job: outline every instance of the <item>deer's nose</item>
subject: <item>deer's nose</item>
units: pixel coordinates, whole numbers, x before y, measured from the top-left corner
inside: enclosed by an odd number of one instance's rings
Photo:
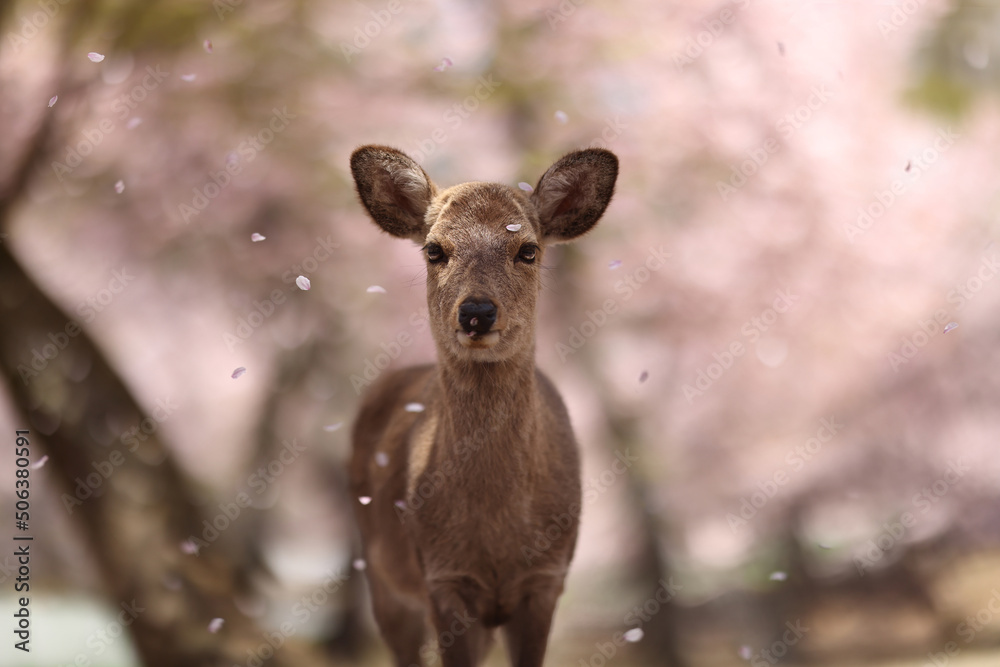
[[[459,322],[463,330],[468,334],[476,333],[483,334],[488,333],[496,320],[497,312],[497,307],[490,299],[473,297],[465,300],[459,307]]]

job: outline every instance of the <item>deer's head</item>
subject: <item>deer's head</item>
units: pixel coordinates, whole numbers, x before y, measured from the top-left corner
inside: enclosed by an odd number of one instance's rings
[[[547,244],[569,241],[589,231],[598,221],[613,195],[619,160],[608,150],[591,149],[570,153],[548,168],[530,195],[512,187],[495,183],[471,182],[440,190],[414,160],[394,148],[371,145],[358,148],[351,157],[351,167],[359,196],[375,223],[392,236],[411,239],[421,245],[427,264],[427,292],[432,331],[440,352],[462,359],[489,362],[502,361],[533,349],[536,297],[541,285],[541,263]]]

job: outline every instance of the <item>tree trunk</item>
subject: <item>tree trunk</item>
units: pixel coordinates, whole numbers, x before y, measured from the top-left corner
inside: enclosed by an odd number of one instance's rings
[[[234,606],[235,568],[217,547],[201,555],[185,553],[180,544],[202,531],[201,518],[191,498],[184,477],[156,431],[132,451],[118,442],[121,433],[147,417],[86,332],[66,337],[67,325],[72,321],[36,286],[3,243],[0,248],[0,365],[9,390],[26,421],[33,443],[42,442],[50,458],[47,471],[63,486],[62,501],[80,526],[98,562],[112,605],[133,610],[134,621],[129,626],[144,664],[156,667],[244,663],[252,652],[268,655],[271,650],[262,632]],[[270,664],[324,664],[320,659],[279,650]],[[32,368],[32,350],[58,351],[55,357]],[[213,634],[207,629],[213,618],[225,619],[221,630]],[[66,336],[65,348],[58,350],[48,335]],[[95,465],[110,474],[95,476]]]

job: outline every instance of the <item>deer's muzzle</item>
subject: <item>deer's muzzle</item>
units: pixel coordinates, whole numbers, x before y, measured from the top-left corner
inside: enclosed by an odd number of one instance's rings
[[[471,335],[481,335],[489,332],[497,319],[497,306],[489,299],[478,297],[472,297],[465,300],[459,307],[459,323],[465,333]]]

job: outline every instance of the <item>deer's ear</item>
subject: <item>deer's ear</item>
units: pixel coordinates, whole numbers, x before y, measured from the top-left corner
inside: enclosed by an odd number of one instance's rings
[[[407,155],[393,148],[377,145],[366,145],[355,150],[350,159],[352,172],[359,197],[375,223],[388,233],[401,238],[410,238],[422,244],[426,236],[425,213],[436,191],[435,186],[421,167]]]
[[[571,240],[589,231],[599,220],[611,200],[618,172],[618,159],[612,152],[602,149],[588,149],[568,154],[551,166],[540,179],[532,195],[540,219],[543,236],[548,242],[559,242]]]

